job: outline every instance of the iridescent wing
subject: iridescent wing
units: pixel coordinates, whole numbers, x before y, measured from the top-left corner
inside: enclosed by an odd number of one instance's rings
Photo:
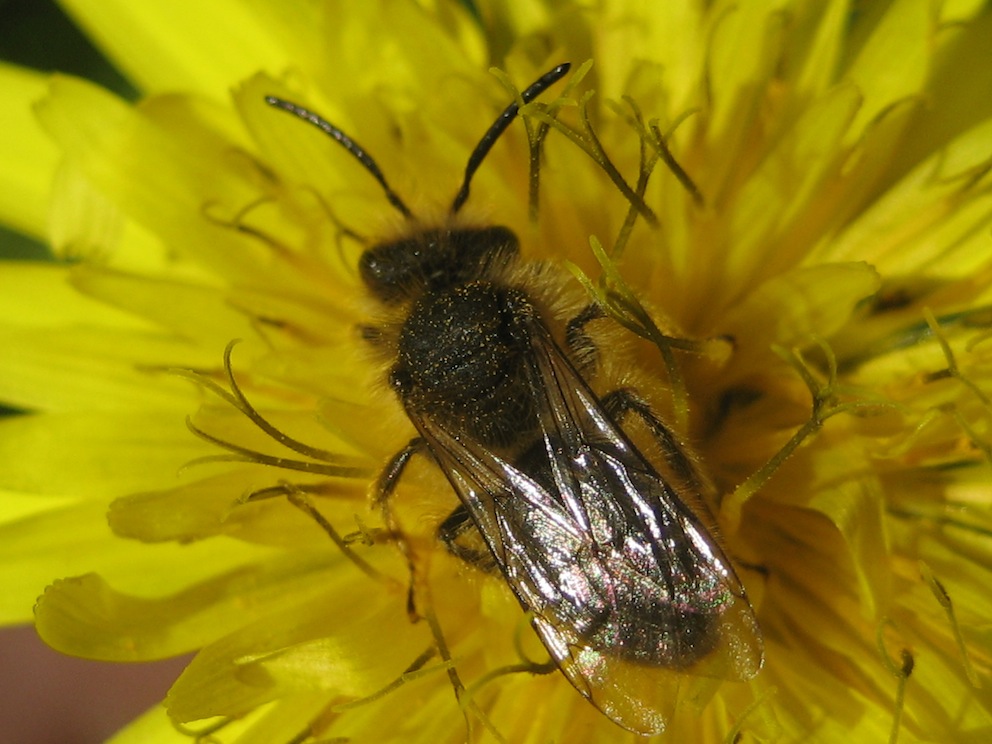
[[[727,557],[702,523],[605,413],[600,403],[537,318],[526,319],[532,353],[527,364],[528,385],[539,420],[539,436],[531,448],[511,462],[426,415],[411,416],[468,511],[520,603],[533,613],[536,632],[571,683],[612,720],[637,733],[656,733],[663,729],[674,702],[673,695],[685,675],[741,680],[755,676],[762,663],[762,644],[752,609]]]

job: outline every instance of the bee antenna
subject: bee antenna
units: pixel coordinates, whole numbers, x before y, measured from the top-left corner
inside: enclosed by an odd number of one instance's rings
[[[362,146],[333,124],[312,111],[291,102],[272,96],[266,96],[265,100],[267,104],[291,113],[318,128],[341,145],[373,176],[383,189],[386,197],[390,204],[394,207],[407,219],[413,219],[413,215],[399,196],[391,189],[379,167]]]
[[[516,117],[519,111],[518,101],[514,101],[504,109],[483,136],[468,159],[462,184],[452,203],[450,210],[451,214],[456,214],[464,204],[468,197],[472,177],[496,141]],[[520,98],[525,104],[536,98],[565,75],[571,67],[570,63],[563,63],[544,74],[521,93]]]

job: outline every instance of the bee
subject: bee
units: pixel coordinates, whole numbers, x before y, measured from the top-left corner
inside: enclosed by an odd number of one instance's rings
[[[364,338],[390,354],[388,383],[418,434],[385,468],[377,483],[377,501],[386,502],[413,456],[423,454],[439,466],[461,503],[438,528],[439,537],[457,557],[497,567],[522,607],[531,613],[533,628],[568,681],[612,721],[644,736],[664,730],[673,691],[685,675],[745,680],[757,674],[764,656],[757,623],[743,586],[700,510],[700,478],[674,433],[632,390],[621,389],[597,398],[588,380],[597,357],[584,327],[606,314],[593,303],[565,323],[556,318],[550,293],[533,287],[534,277],[551,275],[521,258],[518,237],[503,225],[454,226],[454,218],[468,197],[471,178],[491,148],[519,112],[516,101],[505,108],[472,151],[446,225],[422,226],[389,186],[377,164],[356,141],[317,114],[282,99],[267,97],[267,103],[308,121],[338,142],[379,182],[387,198],[409,223],[405,236],[369,246],[359,258],[359,272],[369,296],[398,322],[363,327]],[[621,424],[632,413],[640,417],[664,454],[665,476],[637,449]],[[570,65],[562,64],[538,79],[519,96],[526,104],[564,77]],[[486,546],[482,556],[461,538],[474,531]]]

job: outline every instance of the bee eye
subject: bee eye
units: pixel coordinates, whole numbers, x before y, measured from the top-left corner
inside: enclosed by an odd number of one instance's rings
[[[364,252],[359,260],[359,273],[366,286],[375,297],[386,304],[395,304],[416,291],[422,283],[421,253],[418,240],[407,239],[391,243],[378,245]]]

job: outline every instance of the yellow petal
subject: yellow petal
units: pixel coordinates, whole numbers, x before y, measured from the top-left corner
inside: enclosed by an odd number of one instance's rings
[[[190,345],[151,334],[94,328],[30,330],[0,326],[0,342],[7,351],[0,358],[0,399],[28,409],[59,411],[74,410],[140,410],[170,408],[174,411],[189,411],[197,399],[193,386],[169,374],[169,368],[191,362]],[[215,363],[216,355],[200,356],[200,362],[205,366]]]
[[[875,264],[882,271],[896,276],[914,273],[937,272],[944,277],[964,276],[989,263],[992,251],[989,246],[987,229],[992,209],[992,194],[971,179],[984,172],[992,143],[992,120],[988,120],[961,134],[943,150],[918,165],[859,216],[829,247],[828,256],[833,261],[856,255]]]
[[[107,740],[107,744],[189,744],[190,738],[176,729],[168,719],[163,706],[156,705],[113,736]]]
[[[167,703],[171,717],[179,721],[191,721],[215,715],[237,716],[292,691],[311,691],[314,683],[324,690],[355,696],[369,695],[394,681],[430,643],[429,634],[422,624],[411,624],[404,608],[405,598],[401,590],[391,597],[381,592],[372,600],[363,586],[350,579],[352,568],[345,567],[340,581],[325,584],[321,596],[287,604],[201,651],[169,692]],[[296,680],[278,673],[280,657],[289,665],[309,668],[308,676]],[[409,659],[395,653],[395,649],[411,649]],[[310,644],[318,639],[325,639],[318,649]],[[274,664],[274,673],[267,670],[267,664]]]
[[[197,239],[214,233],[218,248],[240,244],[241,259],[247,258],[244,243],[231,228],[210,223],[202,217],[205,206],[222,200],[221,196],[233,196],[238,209],[251,202],[258,194],[234,170],[228,157],[235,144],[207,126],[212,126],[211,113],[189,114],[185,142],[169,133],[170,124],[165,118],[186,104],[172,98],[170,105],[152,106],[150,114],[144,116],[109,94],[86,82],[64,78],[54,79],[48,96],[37,108],[39,118],[62,150],[103,194],[141,224],[159,235],[171,247],[188,255],[208,243]],[[200,260],[210,259],[209,255],[198,254]]]
[[[922,93],[930,68],[929,43],[934,31],[931,4],[923,0],[896,0],[882,10],[880,19],[866,13],[865,24],[875,24],[871,34],[847,70],[845,77],[857,85],[865,101],[851,130],[856,134],[883,109],[901,99]]]
[[[44,263],[6,262],[0,272],[0,318],[7,324],[25,328],[74,327],[83,323],[125,329],[147,329],[149,325],[130,315],[93,300],[73,290],[71,283],[71,269],[65,266]]]
[[[953,18],[944,25],[938,38],[944,42],[935,61],[935,69],[927,91],[927,106],[902,145],[905,162],[909,164],[917,163],[936,152],[946,143],[961,133],[992,117],[992,98],[986,94],[992,86],[992,65],[988,65],[988,41],[992,34],[992,14],[962,7],[958,12],[965,18],[958,19],[966,23],[955,23]],[[940,4],[941,11],[953,13],[951,5],[967,5],[966,2]]]
[[[313,520],[281,498],[266,499],[246,504],[241,501],[247,494],[272,485],[271,474],[257,467],[225,473],[173,489],[136,494],[119,499],[111,504],[107,520],[116,534],[149,542],[177,541],[186,542],[223,533],[242,540],[288,548],[308,545],[314,548],[326,547],[328,538]],[[319,507],[322,514],[343,532],[355,532],[359,527],[353,516],[364,511],[365,484],[357,480],[346,480],[330,484],[324,482]],[[294,485],[312,482],[313,478],[295,477]]]
[[[244,565],[189,586],[174,594],[150,597],[147,589],[138,597],[117,591],[98,575],[90,574],[54,582],[39,599],[35,609],[36,626],[41,637],[47,644],[66,654],[108,661],[148,661],[176,656],[202,647],[250,622],[265,619],[286,602],[324,591],[324,586],[333,578],[326,550],[314,553],[309,560],[297,555],[256,564]]]
[[[172,268],[169,253],[159,240],[133,220],[129,220],[122,210],[100,191],[74,163],[64,161],[58,171],[54,182],[49,218],[49,244],[58,257],[72,260],[89,259],[99,264],[144,271],[165,271]]]
[[[841,58],[850,9],[848,0],[833,0],[824,7],[810,8],[810,16],[817,12],[823,13],[819,18],[807,18],[810,22],[809,27],[800,24],[796,39],[791,43],[803,46],[802,67],[796,77],[796,92],[802,95],[814,95],[824,92],[834,81],[838,63]],[[814,34],[813,39],[805,40],[806,33]]]
[[[732,241],[727,259],[731,264],[729,272],[735,282],[754,281],[778,267],[796,260],[796,253],[808,250],[809,234],[818,234],[818,223],[831,213],[822,203],[821,184],[841,166],[838,162],[839,144],[845,136],[861,102],[858,92],[849,86],[838,86],[809,106],[792,130],[783,136],[740,192],[732,212]]]
[[[977,690],[964,676],[956,653],[947,648],[935,648],[924,642],[913,647],[914,673],[907,688],[906,700],[913,724],[926,734],[926,740],[952,742],[974,740],[980,741],[990,730],[988,711],[992,703],[992,696],[985,685]],[[987,648],[988,640],[986,636],[982,645]]]
[[[0,525],[18,521],[25,518],[47,511],[63,507],[75,502],[76,498],[69,496],[59,496],[31,494],[27,494],[12,490],[0,489]]]
[[[307,42],[316,27],[315,4],[258,2],[249,5],[235,0],[220,0],[206,4],[188,0],[137,6],[124,0],[61,0],[63,7],[137,87],[148,93],[178,90],[197,91],[220,100],[226,99],[232,81],[244,78],[260,68],[281,72],[294,66],[301,46],[310,46]]]
[[[155,706],[110,739],[106,744],[189,744],[199,735],[205,743],[220,736],[225,744],[271,744],[275,742],[290,742],[299,737],[306,721],[315,720],[328,706],[327,694],[317,695],[299,695],[273,703],[264,705],[250,714],[238,719],[201,721],[187,726],[178,726],[168,715],[164,705]]]
[[[172,544],[148,545],[122,540],[111,533],[105,521],[106,503],[98,500],[87,500],[66,507],[50,510],[0,527],[0,584],[5,588],[0,597],[0,623],[8,624],[29,621],[35,600],[54,577],[78,574],[82,570],[98,571],[120,590],[144,594],[168,593],[200,578],[222,572],[249,559],[263,549],[220,539],[186,546]],[[165,573],[157,569],[167,564],[173,568]]]
[[[129,411],[105,412],[98,417],[89,412],[16,416],[0,419],[0,459],[6,464],[0,473],[0,482],[5,487],[29,493],[82,496],[104,498],[176,480],[179,468],[186,462],[211,450],[186,430],[182,416],[174,411],[161,412],[146,408],[137,412]]]
[[[820,453],[814,460],[816,474],[810,486],[813,495],[807,502],[809,507],[826,515],[844,538],[858,583],[859,593],[866,617],[877,617],[888,609],[891,590],[891,578],[883,516],[882,492],[878,482],[867,478],[858,478],[851,475],[868,469],[871,465],[863,461],[860,447],[846,447],[843,433],[832,437],[832,447]]]
[[[44,238],[49,202],[49,195],[58,162],[58,152],[36,122],[32,110],[33,104],[44,96],[48,77],[36,72],[0,63],[0,90],[4,90],[4,103],[0,110],[0,169],[0,223],[38,239]]]
[[[709,68],[708,78],[712,87],[712,134],[716,147],[732,160],[737,158],[742,141],[759,109],[758,102],[773,71],[773,64],[781,52],[783,19],[775,10],[784,3],[768,3],[752,2],[727,6],[726,12],[711,15],[710,46],[706,51]]]
[[[828,337],[847,322],[856,305],[878,289],[879,276],[868,264],[846,264],[827,264],[780,274],[752,292],[743,304],[727,315],[728,325],[720,330],[731,335],[740,342],[733,364],[734,374],[744,376],[767,365],[773,343],[785,347],[808,346],[815,336]]]
[[[619,99],[626,91],[634,63],[641,60],[650,60],[664,77],[665,86],[670,86],[667,116],[673,118],[699,103],[697,74],[706,51],[705,18],[699,7],[690,3],[653,3],[631,2],[625,0],[602,5],[603,16],[592,28],[596,66],[593,72],[598,78],[597,86],[606,97]],[[581,63],[585,58],[573,58],[572,62]]]
[[[111,306],[119,307],[134,315],[146,318],[205,349],[214,349],[218,363],[223,349],[231,340],[255,336],[255,331],[248,315],[232,308],[223,295],[212,288],[191,283],[166,280],[83,266],[71,274],[72,284],[85,295],[97,298]]]
[[[373,0],[356,5],[345,0],[337,0],[326,5],[325,36],[320,40],[326,58],[322,69],[315,72],[325,91],[338,100],[350,101],[358,107],[360,97],[367,106],[369,94],[387,94],[393,112],[434,105],[431,98],[447,98],[446,92],[438,88],[438,76],[452,70],[476,73],[485,53],[480,32],[473,24],[465,23],[465,11],[447,7],[443,15],[462,14],[463,20],[457,24],[439,25],[434,11],[420,3]],[[377,54],[368,55],[369,48],[376,48]],[[449,77],[448,84],[457,82]]]

